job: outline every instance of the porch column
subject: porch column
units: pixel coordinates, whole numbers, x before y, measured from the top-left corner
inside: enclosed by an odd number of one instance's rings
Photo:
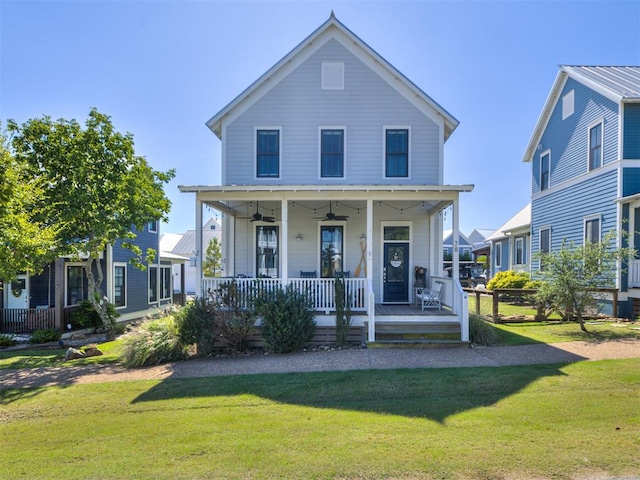
[[[459,213],[458,209],[459,205],[459,199],[457,194],[453,201],[452,212],[452,236],[453,244],[452,267],[452,278],[455,281],[459,280]]]
[[[375,341],[375,297],[373,291],[373,273],[372,262],[373,240],[373,200],[369,197],[366,204],[366,210],[367,214],[366,219],[366,251],[365,268],[367,279],[367,295],[366,295],[368,318],[368,340],[371,342]]]
[[[202,252],[203,244],[202,237],[203,215],[202,207],[204,203],[198,198],[198,194],[196,194],[196,245],[196,295],[201,298],[203,294],[202,287],[202,274],[203,250]]]
[[[282,229],[281,254],[281,268],[282,270],[280,275],[283,288],[287,285],[288,281],[288,200],[284,199],[281,202]]]

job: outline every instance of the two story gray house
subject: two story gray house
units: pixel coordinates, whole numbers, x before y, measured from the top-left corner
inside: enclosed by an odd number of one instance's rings
[[[531,251],[549,252],[560,248],[563,241],[579,244],[599,241],[610,231],[630,233],[631,246],[640,249],[640,66],[568,66],[561,66],[526,149],[523,160],[532,166],[531,227]],[[619,315],[636,318],[640,315],[640,260],[632,259],[618,271],[617,285],[612,285],[620,290]],[[531,263],[532,273],[540,267],[535,259]],[[624,235],[619,235],[617,244],[624,245],[626,240]]]
[[[266,285],[289,285],[314,291],[317,325],[335,326],[333,288],[335,275],[345,275],[356,326],[362,327],[366,341],[376,340],[376,332],[386,322],[433,322],[435,318],[455,325],[461,341],[468,340],[467,300],[456,278],[439,278],[442,272],[442,210],[453,206],[453,249],[458,248],[459,193],[472,191],[473,185],[444,185],[444,144],[459,124],[456,119],[333,16],[205,123],[222,143],[222,185],[180,186],[182,192],[195,193],[198,233],[202,227],[202,207],[206,205],[222,213],[223,248],[226,275],[235,277],[240,287],[261,282]],[[414,305],[415,266],[427,267],[427,283],[443,281],[442,310],[437,317],[425,311],[410,317],[393,308]],[[204,279],[199,292],[214,286],[225,279]],[[203,245],[197,245],[198,266],[202,265]],[[457,269],[458,255],[454,255],[454,273]]]

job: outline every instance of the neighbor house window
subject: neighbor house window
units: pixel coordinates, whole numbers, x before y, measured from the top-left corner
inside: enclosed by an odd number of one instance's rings
[[[495,250],[494,254],[495,258],[495,266],[499,268],[500,266],[501,268],[502,247],[501,243],[496,243],[495,246]]]
[[[152,233],[157,233],[158,229],[158,223],[157,221],[153,221],[148,223],[148,231]]]
[[[517,265],[522,265],[526,263],[525,257],[525,253],[524,238],[522,237],[517,237],[515,240],[514,263]]]
[[[66,305],[69,306],[78,304],[87,298],[87,285],[84,272],[84,266],[80,265],[67,265],[67,274]]]
[[[321,277],[326,278],[333,277],[338,273],[343,271],[343,226],[321,226],[321,250],[320,254],[321,262]]]
[[[541,228],[540,231],[540,241],[539,250],[542,255],[550,253],[551,236],[550,238],[551,233],[550,228]],[[544,262],[541,259],[540,264],[540,270],[544,270],[545,268]]]
[[[584,234],[585,243],[599,243],[601,239],[601,232],[600,217],[593,217],[585,219],[584,225]]]
[[[160,266],[160,300],[166,300],[171,298],[172,290],[171,284],[172,276],[172,271],[170,266]]]
[[[256,274],[258,278],[262,277],[277,278],[279,274],[278,270],[279,260],[278,231],[278,226],[256,226]]]
[[[540,191],[545,190],[549,188],[550,164],[550,153],[548,152],[541,156],[540,163]]]
[[[409,177],[408,169],[409,165],[409,129],[385,129],[385,177]]]
[[[275,178],[279,177],[280,149],[280,131],[275,129],[265,130],[257,130],[256,139],[257,178],[270,177]]]
[[[158,301],[158,266],[148,266],[149,278],[149,303],[153,303]]]
[[[113,283],[114,287],[113,302],[116,307],[126,307],[126,264],[114,264],[114,276]]]
[[[597,169],[602,166],[602,122],[597,124],[589,129],[589,170]]]
[[[344,129],[322,129],[320,141],[321,159],[321,177],[344,177]]]

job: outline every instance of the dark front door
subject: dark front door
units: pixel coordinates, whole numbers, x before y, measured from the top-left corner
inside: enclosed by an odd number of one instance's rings
[[[384,250],[383,290],[383,303],[399,303],[408,302],[409,298],[408,277],[409,243],[384,243]]]

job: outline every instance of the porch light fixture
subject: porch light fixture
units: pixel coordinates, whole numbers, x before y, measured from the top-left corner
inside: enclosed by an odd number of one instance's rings
[[[298,233],[295,238],[296,238],[297,241],[300,242],[303,240],[303,235],[300,233]]]

